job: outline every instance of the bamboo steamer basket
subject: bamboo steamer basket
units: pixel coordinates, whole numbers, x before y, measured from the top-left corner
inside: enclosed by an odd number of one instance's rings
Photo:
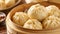
[[[36,3],[31,3],[29,4],[23,4],[18,6],[11,10],[7,16],[6,21],[7,33],[8,34],[60,34],[60,27],[54,29],[44,30],[45,29],[41,30],[35,30],[31,29],[21,28],[23,27],[16,24],[12,21],[12,16],[16,13],[14,12],[23,11],[27,9],[31,6],[35,4],[38,4]],[[44,3],[39,3],[45,6],[48,6]],[[48,5],[49,5],[49,4],[48,3]]]
[[[60,4],[60,0],[49,0],[47,1],[52,2]]]

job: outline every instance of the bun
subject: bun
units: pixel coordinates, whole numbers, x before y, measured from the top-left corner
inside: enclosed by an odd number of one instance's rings
[[[31,6],[28,11],[29,12],[27,12],[29,17],[33,19],[37,19],[37,20],[41,21],[47,17],[48,15],[47,11],[46,11],[45,7],[39,4],[38,4]]]
[[[26,13],[20,12],[16,12],[14,16],[13,17],[13,22],[14,22],[22,26],[23,24],[24,26],[24,24],[29,18]]]
[[[15,4],[15,0],[5,0],[5,3],[7,7],[9,7]]]
[[[44,30],[45,29],[52,29],[60,26],[60,18],[57,17],[53,15],[51,16],[50,16],[43,21]]]
[[[2,9],[6,8],[5,1],[4,0],[0,0],[0,9]]]
[[[46,8],[49,14],[49,16],[52,15],[59,17],[60,17],[60,9],[57,7],[53,5],[51,5],[47,7]]]
[[[39,20],[33,19],[29,19],[24,25],[23,27],[25,28],[32,29],[41,29],[39,30],[43,29],[42,26],[41,22],[37,21]]]

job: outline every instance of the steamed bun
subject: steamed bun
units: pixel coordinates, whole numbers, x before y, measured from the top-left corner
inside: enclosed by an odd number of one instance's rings
[[[24,26],[24,24],[29,18],[26,13],[20,12],[16,12],[14,16],[13,17],[13,22],[14,22],[22,26],[23,24]]]
[[[5,0],[5,3],[7,7],[9,7],[15,4],[15,0]]]
[[[48,11],[49,15],[53,15],[59,17],[60,17],[60,9],[54,5],[49,5],[51,6],[46,7],[47,11]]]
[[[42,26],[41,22],[37,21],[39,20],[34,19],[30,19],[24,24],[23,28],[34,29],[41,29],[39,30],[43,29]]]
[[[0,0],[0,9],[2,9],[6,8],[5,1],[4,0]]]
[[[57,17],[53,15],[51,16],[50,16],[43,21],[44,30],[45,29],[52,29],[60,26],[60,18]]]
[[[41,4],[37,4],[32,6],[31,6],[28,11],[27,13],[30,18],[36,19],[40,21],[41,21],[48,16],[48,14],[44,6],[40,5]]]

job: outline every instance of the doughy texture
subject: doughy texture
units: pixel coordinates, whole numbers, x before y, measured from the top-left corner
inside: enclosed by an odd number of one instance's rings
[[[22,26],[23,24],[24,26],[24,24],[29,18],[26,13],[20,12],[16,12],[14,16],[13,17],[13,22],[14,22]]]
[[[53,15],[54,16],[50,16],[43,21],[44,30],[45,29],[52,29],[60,26],[60,18],[57,17]]]
[[[60,17],[60,9],[57,7],[53,5],[49,5],[51,6],[46,7],[47,11],[48,11],[49,15],[53,15],[59,17]]]
[[[42,26],[41,22],[37,21],[39,20],[33,19],[29,19],[24,25],[23,27],[25,28],[32,29],[41,29],[39,30],[43,29]]]
[[[15,4],[15,0],[5,0],[5,3],[7,7],[9,7]]]
[[[47,11],[44,6],[40,5],[41,4],[38,4],[31,6],[28,11],[29,12],[27,12],[29,17],[35,19],[39,19],[37,20],[41,21],[47,17],[48,15]]]
[[[4,0],[0,0],[0,9],[2,9],[6,8],[5,1]]]
[[[9,7],[15,4],[15,0],[0,0],[0,9],[4,9]]]

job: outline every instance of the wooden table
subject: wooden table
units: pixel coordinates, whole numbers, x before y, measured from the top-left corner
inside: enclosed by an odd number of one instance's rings
[[[0,25],[0,34],[6,34],[6,26],[4,25]]]

